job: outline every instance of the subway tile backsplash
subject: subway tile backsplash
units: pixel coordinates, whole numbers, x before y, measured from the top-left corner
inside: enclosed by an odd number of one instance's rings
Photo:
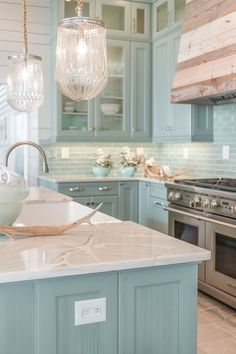
[[[129,146],[131,150],[135,150],[140,147],[144,148],[145,158],[153,157],[158,165],[169,165],[173,171],[180,170],[187,175],[207,177],[229,177],[236,178],[236,104],[220,106],[214,108],[214,143],[164,143],[160,144],[144,143],[68,143],[53,144],[44,146],[49,161],[50,169],[50,174],[57,175],[92,175],[92,167],[95,161],[94,151],[98,148],[102,148],[105,152],[113,154],[114,167],[110,175],[120,175],[120,153],[123,146]],[[230,151],[228,160],[222,160],[222,149],[223,145],[229,145]],[[63,159],[61,155],[61,151],[63,147],[69,147],[69,159]],[[140,168],[135,175],[143,175],[143,172]]]

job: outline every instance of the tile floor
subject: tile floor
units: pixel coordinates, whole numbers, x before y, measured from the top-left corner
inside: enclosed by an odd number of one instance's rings
[[[198,354],[236,354],[236,311],[201,292],[199,292],[198,305]]]

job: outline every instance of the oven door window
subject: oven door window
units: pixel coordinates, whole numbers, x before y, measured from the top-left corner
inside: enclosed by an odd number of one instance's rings
[[[220,273],[224,274],[232,278],[236,279],[236,268],[235,264],[236,256],[236,239],[228,236],[226,236],[220,233],[216,233],[215,236],[215,270]]]
[[[187,224],[183,222],[177,221],[175,219],[174,224],[174,237],[175,237],[186,242],[190,243],[194,245],[198,245],[198,236],[199,230],[197,226]]]

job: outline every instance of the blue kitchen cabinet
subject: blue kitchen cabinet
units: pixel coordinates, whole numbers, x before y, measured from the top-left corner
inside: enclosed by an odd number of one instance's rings
[[[137,222],[138,222],[138,182],[136,181],[121,181],[123,182],[119,182],[119,194],[120,198],[119,203],[119,218],[122,220],[131,220]]]
[[[133,139],[142,140],[142,139],[147,140],[151,135],[151,118],[150,120],[151,114],[151,45],[148,43],[131,42],[131,47],[131,114],[131,136]]]
[[[0,284],[0,307],[1,311],[0,324],[0,354],[122,354],[196,354],[197,312],[197,264],[180,264],[155,267],[85,275],[69,276],[8,284]],[[106,304],[106,321],[77,325],[74,304],[81,301],[105,298]],[[87,308],[88,317],[93,308]]]
[[[150,13],[151,5],[147,3],[134,2],[119,0],[96,0],[97,10],[97,16],[102,19],[105,24],[107,29],[107,33],[108,37],[115,38],[122,38],[139,40],[144,41],[150,41]]]
[[[151,228],[155,230],[163,233],[168,234],[168,212],[164,208],[167,204],[167,193],[164,183],[139,182],[139,223],[143,225]]]
[[[108,28],[109,39],[107,40],[108,68],[109,75],[108,82],[101,94],[92,100],[75,103],[57,91],[57,99],[58,120],[55,129],[56,141],[78,141],[78,139],[88,141],[96,141],[144,140],[149,140],[151,135],[150,126],[151,118],[150,114],[151,98],[151,46],[149,42],[150,30],[150,4],[134,3],[123,1],[98,0],[93,2],[89,1],[85,2],[85,14],[94,16],[94,13],[105,20]],[[73,2],[65,2],[65,7],[60,1],[60,15],[63,16],[63,10],[67,16],[74,16]],[[114,25],[116,29],[109,28]],[[127,40],[123,39],[128,36]]]
[[[141,182],[143,181],[139,182],[139,204],[138,202],[139,208],[139,224],[143,225],[148,227],[149,225],[150,205],[150,191],[151,183],[149,182]]]
[[[180,34],[180,29],[173,31],[169,30],[168,34],[153,43],[153,140],[159,142],[171,141],[173,142],[182,141],[186,142],[197,141],[213,141],[213,107],[205,105],[175,104],[170,103],[171,101],[171,88],[174,78],[179,46]]]
[[[119,197],[117,196],[103,196],[97,197],[99,196],[96,196],[92,197],[82,197],[74,198],[74,201],[94,209],[95,208],[101,203],[103,203],[103,204],[99,210],[99,211],[116,218],[119,218]]]
[[[196,334],[197,328],[197,303],[196,299],[197,289],[197,268],[189,266],[179,265],[171,267],[164,267],[146,270],[132,270],[124,272],[120,274],[119,294],[119,354],[197,354]]]
[[[116,218],[119,218],[119,191],[117,182],[85,182],[71,183],[56,183],[56,190],[61,193],[73,197],[74,201],[90,207],[94,208],[98,206],[98,204],[103,203],[100,211]],[[55,183],[53,187],[55,191]]]
[[[37,300],[38,328],[37,332],[38,340],[37,344],[38,354],[112,354],[116,354],[117,338],[117,274],[109,273],[101,275],[94,275],[53,279],[38,281],[37,292]],[[75,326],[75,302],[98,298],[106,298],[106,321],[97,323]]]
[[[23,282],[19,283],[0,284],[0,354],[36,354],[35,346],[36,346],[35,334],[36,330],[36,314],[35,291],[35,287],[33,282]]]
[[[186,0],[157,0],[153,1],[152,10],[152,28],[153,26],[152,33],[152,39],[156,39],[164,34],[168,32],[169,28],[176,28],[183,20],[185,8]]]

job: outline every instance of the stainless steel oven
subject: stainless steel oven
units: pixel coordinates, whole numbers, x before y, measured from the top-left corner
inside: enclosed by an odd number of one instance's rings
[[[206,282],[211,285],[219,289],[223,288],[225,292],[236,297],[236,228],[228,227],[207,222],[206,225],[206,246],[212,253],[212,257],[210,261],[206,263]]]
[[[179,239],[183,241],[188,242],[197,246],[204,248],[206,247],[205,242],[205,222],[192,217],[188,215],[184,215],[184,208],[179,208],[178,210],[175,206],[175,211],[169,211],[169,235]],[[201,281],[205,279],[205,264],[203,263],[199,265],[198,277]],[[170,205],[170,208],[173,209],[173,205]]]
[[[235,181],[235,193],[231,193],[211,188],[198,188],[188,185],[173,183],[167,183],[169,205],[165,208],[169,213],[169,235],[207,249],[211,251],[212,259],[199,265],[199,288],[214,297],[236,308],[236,179]]]

